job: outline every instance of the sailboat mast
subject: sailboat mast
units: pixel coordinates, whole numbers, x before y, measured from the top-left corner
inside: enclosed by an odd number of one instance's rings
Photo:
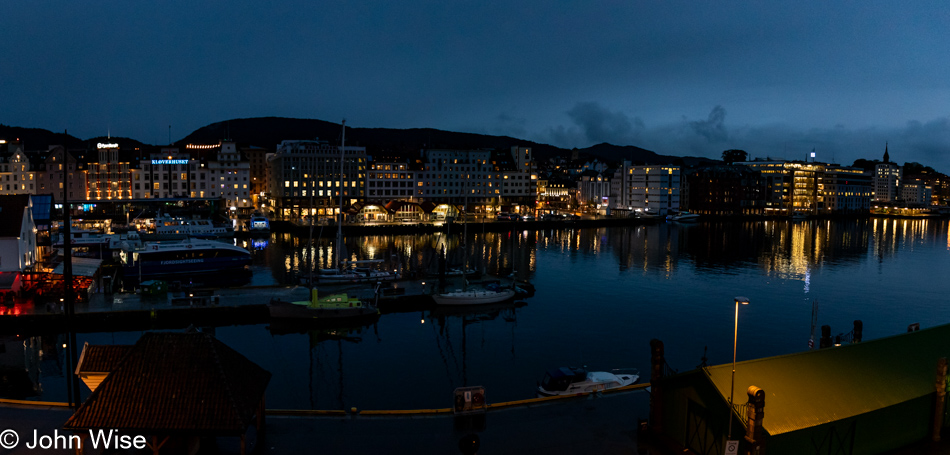
[[[339,268],[342,267],[341,261],[342,235],[342,226],[344,218],[343,207],[343,191],[344,185],[343,181],[345,152],[345,119],[343,119],[341,123],[342,128],[341,147],[340,173],[339,182],[340,201],[339,212],[338,225],[337,244],[335,249],[336,255],[336,260],[335,267]]]

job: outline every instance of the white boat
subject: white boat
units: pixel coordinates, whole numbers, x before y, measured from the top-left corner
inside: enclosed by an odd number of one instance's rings
[[[175,218],[167,216],[163,216],[155,219],[155,226],[154,233],[160,236],[167,235],[183,235],[191,237],[206,238],[229,237],[233,237],[233,226],[215,225],[212,221],[205,219],[197,219]]]
[[[333,269],[320,269],[317,274],[313,276],[314,281],[325,284],[332,283],[355,283],[368,282],[391,281],[399,278],[398,271],[382,270],[372,267],[387,262],[381,259],[375,259],[373,260],[362,260],[345,263],[343,268],[339,270]],[[308,281],[308,277],[302,277],[304,282]]]
[[[562,367],[547,371],[536,392],[540,396],[572,395],[596,392],[627,386],[635,383],[639,378],[639,373],[636,369],[616,370],[612,372],[588,372],[586,368]]]
[[[503,302],[514,298],[516,294],[515,290],[511,289],[500,289],[496,290],[486,289],[458,289],[454,291],[438,294],[433,294],[432,297],[436,304],[441,305],[478,305]]]
[[[676,214],[667,216],[667,220],[671,221],[682,222],[688,222],[697,221],[700,217],[700,215],[686,212],[681,212]]]

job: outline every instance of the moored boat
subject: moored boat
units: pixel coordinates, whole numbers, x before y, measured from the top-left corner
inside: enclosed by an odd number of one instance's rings
[[[376,316],[379,312],[375,305],[344,293],[319,297],[317,289],[310,289],[310,299],[306,301],[285,301],[278,299],[273,299],[268,303],[269,314],[272,319],[312,319],[316,320],[327,319],[343,319],[369,317]]]
[[[270,225],[268,219],[263,214],[259,212],[255,212],[248,223],[248,231],[253,235],[262,235],[270,233]]]
[[[139,277],[140,280],[155,277],[175,275],[233,271],[242,270],[251,262],[250,251],[227,243],[210,240],[187,239],[175,242],[146,242],[141,248],[122,251],[119,256],[123,263],[123,271],[126,277]]]
[[[432,297],[435,303],[439,305],[478,305],[504,302],[515,298],[516,294],[516,290],[509,288],[503,288],[496,285],[483,288],[474,288],[458,289],[448,292],[433,294]]]
[[[542,381],[538,384],[537,393],[540,396],[570,395],[597,392],[622,387],[633,384],[639,379],[639,373],[636,369],[616,370],[612,372],[588,372],[586,368],[566,367],[551,369],[546,373]]]

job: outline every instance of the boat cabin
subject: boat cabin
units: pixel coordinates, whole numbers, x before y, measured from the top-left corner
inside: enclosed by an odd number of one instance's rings
[[[587,371],[581,368],[567,367],[563,367],[550,370],[546,373],[541,383],[541,387],[545,390],[552,392],[562,392],[567,390],[572,383],[587,381]]]

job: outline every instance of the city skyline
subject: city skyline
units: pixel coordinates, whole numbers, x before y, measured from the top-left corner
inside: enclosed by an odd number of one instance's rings
[[[947,10],[941,3],[831,5],[819,2],[803,5],[716,4],[625,2],[594,8],[585,3],[499,5],[426,3],[346,5],[284,2],[274,5],[192,4],[180,1],[158,5],[53,2],[49,5],[17,4],[0,7],[9,24],[0,33],[6,68],[0,93],[5,102],[2,124],[70,132],[77,137],[124,136],[154,145],[176,140],[205,125],[234,118],[270,116],[323,119],[359,127],[420,128],[502,135],[568,148],[607,142],[641,147],[665,155],[718,157],[724,149],[740,148],[757,157],[802,159],[814,148],[819,160],[849,164],[858,158],[879,159],[887,142],[895,162],[917,161],[944,172],[950,169],[950,119],[946,108],[950,92],[940,45],[947,41]]]

